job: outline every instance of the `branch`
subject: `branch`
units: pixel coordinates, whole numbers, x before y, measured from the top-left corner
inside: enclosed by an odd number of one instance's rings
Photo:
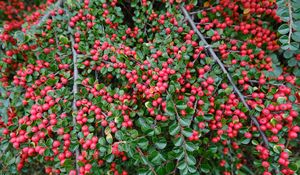
[[[270,83],[266,82],[265,84],[276,86],[280,86],[285,85],[283,84],[277,83],[279,84],[274,83]],[[256,83],[259,84],[259,81],[255,80],[249,80],[248,82],[252,83]]]
[[[184,130],[184,126],[182,126],[182,124],[180,122],[180,117],[176,107],[176,105],[168,91],[167,92],[167,93],[170,97],[172,103],[173,103],[176,116],[176,120],[177,120],[180,127],[180,130],[181,136],[183,139],[183,144],[184,158],[185,162],[189,162],[187,160],[188,156],[187,158],[188,155],[186,147],[186,140],[184,135],[183,134]],[[177,168],[176,166],[175,168]]]
[[[200,10],[195,11],[188,13],[191,15],[197,14],[207,10],[208,12],[208,10],[212,10],[214,8],[210,7],[212,8],[204,8]]]
[[[73,102],[72,106],[73,112],[77,112],[78,110],[76,104],[76,96],[78,92],[78,86],[77,82],[78,76],[77,59],[77,54],[74,48],[74,39],[72,35],[72,31],[70,27],[71,26],[68,26],[68,30],[70,33],[71,46],[73,58],[74,73],[73,77],[74,76],[73,93]],[[77,174],[79,174],[79,167],[78,163],[79,151],[77,148],[75,152],[76,156],[75,158],[76,168]],[[76,132],[76,117],[74,114],[73,119],[73,123],[75,134]]]
[[[288,4],[289,16],[289,31],[288,40],[288,44],[292,43],[291,42],[292,28],[293,28],[292,24],[293,26],[293,22],[292,11],[291,0],[288,0]]]
[[[208,51],[212,57],[219,65],[224,73],[225,73],[235,92],[239,97],[241,100],[243,104],[248,110],[249,111],[251,110],[244,97],[240,91],[238,89],[233,81],[231,76],[226,69],[223,64],[214,51],[207,42],[203,35],[200,32],[195,25],[195,23],[193,22],[185,8],[181,5],[180,8],[193,29],[197,34],[200,38],[202,42],[203,42],[205,47]],[[254,116],[250,115],[250,117],[253,122],[258,129],[262,137],[264,143],[267,148],[269,147],[269,143],[267,138],[264,132],[261,130],[260,125],[257,120]]]
[[[143,153],[139,147],[136,148],[141,157],[143,157],[146,161],[147,164],[151,171],[154,175],[158,175],[155,171],[153,167]]]

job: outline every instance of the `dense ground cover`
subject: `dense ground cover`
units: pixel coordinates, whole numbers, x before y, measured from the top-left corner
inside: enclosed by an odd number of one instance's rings
[[[299,156],[299,106],[300,94],[299,90],[300,32],[300,3],[295,0],[208,0],[204,1],[164,0],[149,1],[145,0],[86,0],[82,1],[70,0],[26,1],[9,0],[0,2],[0,72],[0,174],[136,174],[152,174],[156,175],[175,174],[265,174],[299,174],[300,163]]]

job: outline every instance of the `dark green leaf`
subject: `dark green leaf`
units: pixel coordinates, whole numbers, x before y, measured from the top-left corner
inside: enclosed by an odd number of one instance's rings
[[[179,133],[180,129],[180,127],[178,123],[174,122],[169,128],[169,131],[170,135],[174,136],[175,135]]]
[[[167,142],[165,138],[154,138],[153,140],[155,144],[155,146],[159,149],[163,149],[167,146]]]
[[[182,134],[186,137],[188,137],[192,136],[193,132],[194,131],[190,128],[185,128],[182,130]]]
[[[292,39],[297,42],[300,42],[300,32],[296,32],[292,33]],[[300,30],[300,29],[299,28],[299,30]]]
[[[192,155],[188,155],[187,157],[187,161],[188,165],[195,165],[196,164],[196,160],[194,156]]]
[[[184,140],[182,136],[181,136],[177,138],[175,138],[174,143],[174,145],[178,147],[182,145]]]
[[[140,148],[144,149],[148,149],[147,148],[149,144],[149,141],[145,138],[142,138],[138,140],[138,144]]]
[[[281,34],[287,34],[289,31],[290,30],[288,25],[287,24],[283,24],[278,28],[278,32]]]

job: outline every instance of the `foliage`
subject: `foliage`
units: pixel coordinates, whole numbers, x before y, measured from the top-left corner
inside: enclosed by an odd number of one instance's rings
[[[299,77],[300,75],[300,68],[299,70],[300,62],[300,45],[299,47],[300,39],[300,4],[298,1],[294,0],[279,0],[281,1],[277,1],[278,9],[277,8],[277,13],[280,18],[283,22],[278,28],[278,32],[282,35],[279,39],[282,45],[281,46],[281,52],[286,60],[286,64],[290,67],[292,67],[292,70],[293,74]]]
[[[4,1],[23,12],[2,19],[0,61],[0,132],[0,174],[41,173],[40,169],[48,174],[152,174],[156,175],[175,174],[296,174],[300,172],[299,149],[299,71],[299,42],[297,37],[299,17],[299,2],[292,0],[274,2],[267,0],[249,2],[244,0],[225,1],[209,0],[205,1],[161,0],[152,1],[140,0],[125,1],[109,0],[86,0],[82,2],[74,0],[38,2],[35,10],[24,10],[20,5],[21,1]],[[209,45],[193,30],[179,6],[186,9]],[[250,109],[245,106],[220,65],[225,67]],[[210,48],[220,58],[221,64],[217,63],[209,50]],[[252,123],[251,115],[258,121],[259,128]],[[268,143],[263,142],[263,134],[268,138]],[[281,59],[282,54],[287,60]]]

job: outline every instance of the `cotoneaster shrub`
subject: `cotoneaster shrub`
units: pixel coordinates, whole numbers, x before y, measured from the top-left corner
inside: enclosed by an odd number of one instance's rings
[[[31,7],[21,1],[5,1],[1,4],[10,4],[12,10],[1,9],[1,13],[6,15],[2,18],[0,59],[1,77],[0,139],[1,143],[0,165],[2,174],[27,174],[31,173],[48,174],[152,174],[156,175],[177,174],[265,174],[298,174],[300,165],[299,156],[299,76],[297,72],[299,65],[298,53],[299,45],[290,43],[291,47],[297,47],[290,58],[297,64],[291,64],[280,57],[291,50],[280,43],[277,38],[282,38],[281,25],[289,25],[291,18],[282,20],[286,11],[280,12],[279,5],[288,8],[289,15],[295,13],[293,20],[297,24],[299,2],[288,0],[277,4],[271,0],[253,1],[242,0],[200,1],[166,0],[148,1],[106,0],[60,1],[37,2],[35,9],[25,9]],[[218,57],[232,78],[243,98],[237,94],[227,76],[212,56],[210,47]],[[192,28],[180,7],[184,7],[209,45],[204,42]],[[255,124],[249,117],[253,116],[258,121],[259,129]],[[297,43],[297,36],[291,35],[292,39]],[[288,28],[290,33],[297,30]],[[262,139],[266,135],[267,143]],[[241,100],[245,99],[247,106]]]

